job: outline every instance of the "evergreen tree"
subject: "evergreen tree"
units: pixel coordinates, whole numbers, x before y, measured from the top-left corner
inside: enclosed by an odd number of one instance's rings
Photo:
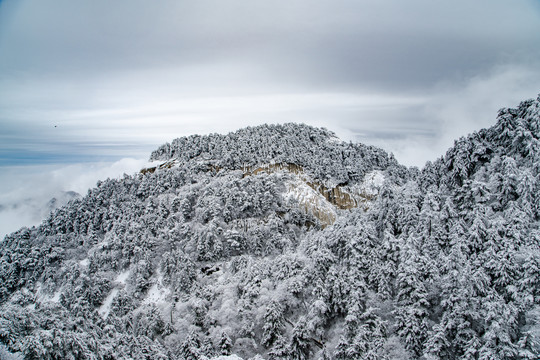
[[[280,336],[284,326],[284,308],[278,301],[274,300],[268,305],[264,314],[264,320],[262,340],[262,344],[268,347],[272,346],[273,344]]]
[[[233,346],[232,342],[229,336],[226,332],[222,332],[221,337],[219,343],[219,347],[221,355],[231,355],[232,346]]]

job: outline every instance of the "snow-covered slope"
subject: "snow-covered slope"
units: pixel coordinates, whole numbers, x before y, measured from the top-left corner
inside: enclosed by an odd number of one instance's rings
[[[84,197],[54,211],[41,226],[9,234],[0,246],[0,342],[9,351],[22,353],[26,358],[135,359],[355,359],[535,359],[540,352],[539,326],[540,208],[540,99],[500,112],[496,126],[458,140],[446,155],[420,171],[403,167],[381,149],[338,141],[329,131],[296,124],[272,125],[243,129],[227,135],[193,136],[174,140],[151,154],[157,165],[132,176],[101,182]]]

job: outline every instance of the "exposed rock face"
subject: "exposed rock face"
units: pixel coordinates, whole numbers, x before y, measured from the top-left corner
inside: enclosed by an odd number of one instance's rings
[[[255,175],[262,173],[272,173],[280,171],[287,171],[294,174],[299,175],[304,175],[304,169],[300,166],[296,164],[290,163],[279,163],[277,164],[270,164],[255,168],[250,166],[243,168],[244,176]]]
[[[316,217],[320,222],[323,228],[334,223],[336,219],[336,209],[348,210],[362,206],[367,207],[368,202],[375,200],[376,194],[363,191],[358,189],[354,189],[347,185],[337,185],[333,187],[329,187],[322,183],[307,176],[302,166],[292,163],[276,163],[256,167],[250,166],[242,167],[243,177],[274,173],[279,172],[286,172],[296,176],[297,180],[289,182],[288,187],[288,197],[294,198],[298,203],[303,211]],[[174,158],[155,167],[142,169],[141,174],[152,173],[159,169],[168,169],[173,167],[178,163]],[[217,173],[223,169],[213,164],[206,164],[207,171]]]
[[[271,173],[279,171],[285,171],[300,176],[304,183],[324,197],[328,203],[339,209],[348,210],[355,208],[375,199],[376,195],[352,190],[346,185],[339,185],[329,188],[319,181],[308,179],[302,167],[296,164],[290,163],[280,163],[278,164],[270,164],[255,168],[251,167],[243,168],[244,176],[255,175],[263,173]],[[300,203],[304,210],[312,214],[320,220],[323,226],[331,225],[335,222],[336,216],[335,211],[328,211],[328,207],[323,205],[313,197],[310,201],[303,199]]]
[[[331,188],[327,188],[325,185],[318,182],[307,182],[308,185],[325,197],[328,202],[337,207],[341,209],[348,210],[358,207],[368,201],[374,200],[376,196],[372,195],[358,192],[357,193],[347,190],[345,186],[339,185],[335,187]]]
[[[178,162],[174,159],[167,161],[157,166],[153,167],[145,168],[140,171],[140,173],[145,174],[150,173],[154,173],[158,168],[161,169],[169,169],[176,165],[177,163]]]
[[[312,215],[319,220],[320,223],[323,228],[334,223],[336,221],[337,215],[335,206],[328,201],[324,196],[311,186],[303,179],[299,176],[294,176],[287,184],[287,192],[283,195],[287,199],[294,199],[297,203],[299,207],[304,213]]]

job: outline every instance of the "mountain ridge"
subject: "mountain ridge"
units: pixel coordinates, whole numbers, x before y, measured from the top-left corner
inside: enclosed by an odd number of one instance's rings
[[[152,152],[150,160],[172,161],[173,159],[183,164],[197,159],[204,163],[221,168],[232,170],[251,168],[256,168],[273,164],[293,164],[301,167],[316,178],[323,181],[329,181],[328,177],[332,176],[334,185],[362,178],[366,171],[363,165],[368,164],[373,167],[385,168],[391,165],[398,166],[397,161],[383,150],[376,147],[340,141],[334,133],[323,128],[319,129],[303,124],[287,123],[280,125],[262,125],[254,127],[248,127],[226,135],[212,134],[203,136],[195,135],[175,139],[170,143],[165,144]],[[332,175],[324,172],[329,169],[333,170]],[[359,164],[354,163],[358,160]]]

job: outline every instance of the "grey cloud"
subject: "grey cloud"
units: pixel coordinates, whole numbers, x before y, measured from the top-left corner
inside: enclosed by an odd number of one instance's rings
[[[31,74],[49,72],[51,76],[95,76],[130,69],[144,69],[193,64],[238,63],[253,64],[273,79],[330,87],[342,86],[398,88],[432,85],[441,77],[474,71],[483,66],[497,63],[508,53],[530,48],[531,43],[540,41],[540,19],[537,5],[533,2],[514,2],[510,7],[506,1],[474,2],[458,1],[449,3],[417,0],[408,2],[345,1],[341,2],[320,1],[264,2],[242,1],[198,1],[149,3],[144,1],[114,2],[95,1],[77,2],[56,0],[51,3],[28,1],[10,12],[18,21],[4,27],[14,35],[0,41],[7,48],[0,60],[4,67],[27,71]]]
[[[520,65],[509,65],[494,67],[480,73],[462,82],[441,84],[426,96],[424,103],[414,108],[405,109],[404,118],[395,113],[394,122],[398,124],[411,124],[426,131],[412,132],[407,136],[391,141],[380,136],[373,141],[365,140],[395,153],[398,160],[405,164],[410,165],[422,166],[427,160],[432,161],[445,154],[446,150],[453,145],[455,139],[495,124],[498,109],[505,107],[516,107],[520,101],[530,98],[535,98],[540,91],[540,65],[537,61],[526,66]],[[384,120],[381,124],[392,124],[392,121]]]

